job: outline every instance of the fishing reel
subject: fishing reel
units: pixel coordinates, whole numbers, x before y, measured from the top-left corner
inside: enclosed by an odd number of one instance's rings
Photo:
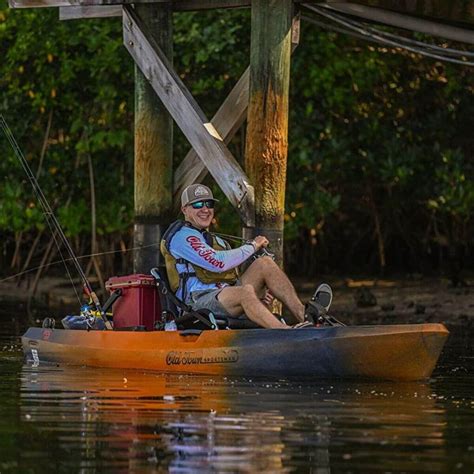
[[[88,329],[105,329],[106,327],[105,322],[103,318],[103,314],[106,314],[108,316],[112,316],[112,314],[107,312],[102,313],[98,310],[96,308],[91,299],[89,302],[81,306],[80,311],[80,317],[86,322]],[[105,312],[122,293],[121,289],[118,295],[113,294],[109,300],[113,300],[110,305],[110,301],[106,302],[103,308]]]
[[[42,328],[47,329],[54,329],[55,327],[55,319],[51,317],[47,317],[43,320],[42,324]]]
[[[262,257],[269,257],[273,260],[275,260],[275,254],[271,252],[265,247],[261,247],[258,251],[253,254],[251,258],[252,261]],[[247,242],[249,243],[253,242],[251,241]]]
[[[270,257],[273,260],[275,260],[275,254],[269,251],[267,248],[263,247],[262,248],[258,250],[254,256],[256,258],[266,257]]]
[[[80,309],[80,315],[84,318],[86,322],[88,327],[92,329],[92,328],[96,327],[97,319],[100,318],[100,313],[92,308],[90,305],[84,304]]]

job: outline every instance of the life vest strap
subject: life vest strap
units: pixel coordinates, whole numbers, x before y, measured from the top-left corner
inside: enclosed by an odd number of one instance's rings
[[[179,264],[185,265],[187,269],[190,262],[183,258],[175,258],[170,252],[170,245],[174,235],[184,227],[188,227],[192,228],[201,234],[208,244],[216,251],[228,250],[232,247],[224,240],[218,241],[217,238],[210,233],[193,227],[189,222],[178,220],[171,224],[164,234],[160,243],[160,249],[165,259],[166,268],[169,281],[172,291],[176,291],[181,286],[184,292],[186,291],[187,281],[189,277],[196,277],[203,283],[214,283],[224,282],[232,284],[238,279],[238,273],[237,269],[231,269],[224,272],[213,272],[200,267],[193,264],[193,272],[185,271],[179,274],[176,266]],[[182,299],[187,301],[184,293]]]
[[[188,278],[192,276],[196,276],[196,272],[180,272],[179,275],[181,277],[186,276]]]

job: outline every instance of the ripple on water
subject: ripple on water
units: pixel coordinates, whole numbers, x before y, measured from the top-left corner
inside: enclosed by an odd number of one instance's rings
[[[469,348],[461,356],[445,357],[432,380],[424,383],[340,383],[312,380],[272,380],[251,378],[167,375],[134,371],[52,367],[34,367],[23,365],[14,329],[0,329],[0,347],[9,346],[0,353],[0,394],[4,402],[0,407],[0,472],[16,471],[33,472],[41,466],[63,471],[69,469],[151,472],[175,471],[184,472],[215,471],[272,472],[313,471],[319,473],[344,472],[472,472],[474,451],[471,430],[473,423],[473,404]]]

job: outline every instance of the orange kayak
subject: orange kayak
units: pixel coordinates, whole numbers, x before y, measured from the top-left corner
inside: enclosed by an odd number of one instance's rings
[[[323,378],[409,380],[418,380],[430,377],[449,333],[443,324],[414,324],[410,325],[391,325],[328,327],[287,330],[273,329],[153,331],[96,331],[31,328],[21,337],[26,358],[36,365],[47,363],[101,367],[142,369],[165,372],[255,376],[306,376]]]

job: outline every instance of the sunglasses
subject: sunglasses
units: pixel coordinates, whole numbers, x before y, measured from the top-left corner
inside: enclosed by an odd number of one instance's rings
[[[199,201],[191,204],[191,207],[194,209],[201,209],[205,206],[210,209],[214,209],[215,205],[215,202],[212,200],[208,200],[204,201]]]

